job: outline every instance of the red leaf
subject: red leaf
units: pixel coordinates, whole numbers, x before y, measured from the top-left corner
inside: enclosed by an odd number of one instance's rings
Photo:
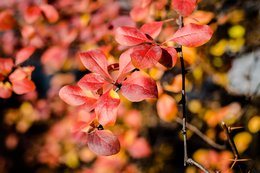
[[[160,47],[159,46],[144,44],[143,45],[137,46],[133,48],[133,52],[131,55],[131,59],[133,64],[136,68],[143,69],[150,68],[154,66],[158,62],[161,57],[162,51]]]
[[[172,4],[171,4],[174,10],[181,15],[185,17],[190,15],[194,10],[196,6],[196,0],[172,0]]]
[[[133,49],[131,48],[121,54],[119,58],[119,69],[117,82],[120,83],[122,82],[129,72],[130,72],[135,68],[132,63],[131,60],[130,54],[133,52]]]
[[[3,31],[8,30],[13,28],[15,24],[15,20],[13,16],[12,11],[8,10],[3,10],[5,11],[0,12],[0,31]]]
[[[115,32],[115,38],[118,43],[125,46],[132,46],[137,45],[141,43],[147,42],[151,42],[145,35],[145,34],[141,32],[141,31],[136,28],[127,26],[121,26],[123,27],[118,27]]]
[[[161,95],[157,102],[157,111],[160,118],[165,121],[170,122],[176,117],[178,110],[176,102],[172,97],[166,94],[162,94],[164,95]]]
[[[25,61],[34,53],[35,49],[34,47],[26,47],[22,49],[17,52],[16,57],[15,65],[17,65],[24,62]]]
[[[98,50],[91,50],[89,51],[80,53],[80,57],[81,61],[86,68],[91,71],[95,73],[97,73],[101,75],[107,79],[110,80],[112,80],[109,74],[107,69],[108,65],[106,57],[102,51]]]
[[[31,24],[32,23],[36,21],[41,15],[41,9],[37,6],[29,6],[25,11],[24,17],[26,22]]]
[[[0,74],[6,75],[11,72],[12,69],[14,65],[13,60],[10,58],[0,58]]]
[[[163,65],[168,68],[172,68],[176,63],[178,57],[177,52],[175,49],[176,48],[172,48],[168,47],[170,48],[163,48],[162,51],[162,55],[159,61],[159,63]]]
[[[130,11],[130,15],[133,20],[139,22],[137,21],[141,21],[144,20],[147,16],[149,12],[149,7],[135,7]]]
[[[77,106],[85,104],[91,106],[95,105],[96,99],[88,97],[83,91],[80,87],[76,86],[65,86],[60,89],[59,94],[60,98],[68,104],[73,106]]]
[[[150,22],[152,23],[147,23],[141,26],[143,27],[140,28],[140,32],[141,31],[146,34],[147,34],[153,38],[154,39],[159,35],[162,29],[163,22]]]
[[[0,82],[0,98],[4,98],[5,99],[11,97],[12,93],[12,88],[10,83],[8,82],[2,83],[4,82]]]
[[[122,84],[121,91],[123,96],[124,96],[129,100],[133,102],[136,102],[141,101],[148,98],[157,98],[158,96],[158,94],[156,82],[145,73],[143,72],[137,71],[133,73],[126,79],[128,80],[123,81]]]
[[[112,125],[116,122],[117,112],[118,107],[120,103],[120,99],[118,95],[115,91],[111,89],[112,90],[108,91],[101,96],[98,101],[95,110],[96,115],[98,116],[98,120],[100,124],[105,125]]]
[[[22,80],[26,78],[27,77],[27,73],[21,68],[17,68],[9,77],[9,79],[11,82],[19,80]]]
[[[105,130],[96,130],[88,134],[88,146],[90,150],[91,150],[98,155],[106,156],[113,155],[119,152],[120,150],[120,144],[117,138],[111,131]]]
[[[44,14],[49,22],[52,23],[56,22],[59,18],[59,15],[57,10],[51,5],[47,4],[44,4],[40,6],[41,9]]]
[[[35,86],[34,82],[29,79],[25,78],[21,80],[13,80],[12,83],[13,87],[13,91],[17,94],[23,94],[34,91],[36,87]]]
[[[86,74],[85,76],[81,78],[79,82],[77,83],[81,89],[86,90],[90,90],[95,91],[101,88],[102,88],[103,85],[105,81],[103,77],[99,74],[95,73],[89,73],[91,74]]]
[[[47,69],[47,72],[51,72],[56,71],[60,69],[64,63],[67,57],[67,49],[59,46],[51,46],[53,47],[49,47],[42,55],[41,60],[42,64],[44,64]]]
[[[189,47],[197,47],[202,45],[209,41],[211,39],[213,32],[213,30],[207,25],[188,24],[188,25],[185,26],[176,31],[172,38],[170,40],[177,42],[179,44]]]
[[[72,130],[73,133],[84,132],[88,132],[89,126],[96,117],[95,113],[83,112],[85,113],[84,115],[84,119],[81,119],[74,124]]]
[[[151,152],[151,149],[149,144],[146,140],[145,138],[139,138],[134,140],[133,144],[131,144],[128,148],[129,153],[132,157],[137,159],[144,158],[150,156]]]

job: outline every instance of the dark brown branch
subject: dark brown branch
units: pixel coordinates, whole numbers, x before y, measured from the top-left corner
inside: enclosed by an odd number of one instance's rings
[[[206,173],[210,173],[204,167],[192,159],[188,157],[187,142],[187,135],[186,128],[187,130],[186,124],[187,126],[186,119],[187,121],[186,108],[186,100],[185,83],[185,76],[186,72],[183,55],[182,49],[182,45],[178,45],[177,49],[180,51],[178,51],[180,58],[181,65],[182,81],[182,90],[181,92],[182,96],[181,100],[182,110],[182,131],[184,143],[184,166],[188,165],[187,164],[196,166],[197,167]],[[181,28],[184,26],[183,19],[183,18],[180,14],[178,24],[179,28]]]

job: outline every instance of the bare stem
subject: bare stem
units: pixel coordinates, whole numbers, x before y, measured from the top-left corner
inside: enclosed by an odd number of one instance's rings
[[[186,128],[187,130],[186,123],[187,118],[186,111],[186,100],[185,83],[185,76],[186,72],[183,55],[182,46],[183,45],[178,45],[177,49],[180,57],[181,66],[182,80],[182,90],[181,92],[182,96],[181,100],[182,108],[182,131],[184,143],[184,166],[186,166],[188,164],[193,165],[197,167],[206,173],[210,173],[204,167],[192,159],[188,157],[187,142],[187,137]],[[179,28],[181,28],[184,26],[183,19],[183,18],[180,14],[178,24]]]

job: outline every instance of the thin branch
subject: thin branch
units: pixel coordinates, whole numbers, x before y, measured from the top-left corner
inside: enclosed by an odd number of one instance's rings
[[[182,46],[183,45],[178,45],[177,49],[180,57],[181,66],[182,80],[182,90],[181,92],[182,96],[181,100],[182,108],[182,131],[184,143],[184,166],[186,166],[188,164],[193,165],[197,167],[206,173],[210,173],[204,167],[192,159],[188,157],[187,142],[187,135],[186,131],[187,127],[186,128],[187,123],[186,122],[187,118],[186,111],[186,100],[185,83],[185,76],[186,72],[183,55]],[[183,18],[180,14],[179,17],[178,24],[179,28],[182,28],[184,26],[183,19]]]
[[[200,131],[197,127],[187,122],[186,123],[186,127],[197,135],[208,144],[213,147],[217,149],[222,150],[226,148],[226,147],[227,146],[223,145],[218,144],[211,139]],[[175,120],[177,123],[182,124],[182,119],[178,117]]]

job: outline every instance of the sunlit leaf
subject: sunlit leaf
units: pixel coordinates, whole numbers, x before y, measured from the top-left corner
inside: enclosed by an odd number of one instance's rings
[[[80,57],[81,61],[86,68],[91,71],[95,73],[97,73],[108,79],[112,79],[111,78],[109,74],[107,69],[108,65],[106,57],[102,51],[98,50],[89,50],[91,51],[82,52],[80,53]]]
[[[10,58],[0,58],[0,74],[6,75],[11,72],[12,69],[14,65],[13,60]]]
[[[119,152],[120,150],[120,144],[117,138],[111,131],[105,130],[96,130],[88,134],[88,146],[90,150],[91,150],[98,155],[105,156],[113,155]]]
[[[5,11],[1,11],[0,14],[0,31],[3,31],[8,30],[13,28],[15,24],[15,20],[14,18],[11,10],[3,10]]]
[[[243,153],[248,147],[252,140],[252,135],[250,133],[246,132],[241,132],[237,134],[234,137],[234,141],[236,146],[239,153]]]
[[[167,122],[172,122],[170,121],[174,120],[177,115],[178,110],[176,101],[170,96],[166,94],[164,94],[160,96],[157,102],[157,106],[156,104],[158,114],[161,119]]]
[[[35,49],[34,47],[26,47],[22,49],[17,52],[16,56],[15,65],[17,65],[23,63],[25,61],[34,53]]]
[[[54,7],[54,6],[47,4],[42,4],[40,7],[42,11],[50,23],[54,23],[59,19],[59,15],[58,12]]]
[[[120,83],[122,82],[128,73],[132,71],[135,67],[133,65],[131,61],[131,56],[130,56],[133,51],[133,49],[129,48],[131,49],[129,49],[121,54],[119,58],[119,69],[117,82]]]
[[[132,51],[131,56],[130,54],[133,65],[137,68],[144,69],[153,67],[158,62],[161,57],[162,51],[160,47],[155,45],[142,44],[144,45],[137,46],[133,48],[133,53]]]
[[[143,27],[140,28],[140,32],[141,31],[144,33],[149,35],[150,36],[154,39],[159,35],[162,29],[163,22],[149,22],[151,23],[147,23],[141,26]]]
[[[172,4],[171,4],[174,10],[180,14],[180,15],[185,16],[189,16],[194,10],[196,6],[196,0],[172,0]]]
[[[4,82],[0,82],[0,98],[4,98],[5,99],[11,97],[12,93],[12,87],[10,83],[9,82],[5,82],[4,84]]]
[[[132,73],[126,80],[122,82],[121,92],[123,96],[124,96],[129,100],[133,102],[138,102],[148,98],[157,98],[158,96],[157,86],[155,81],[146,74],[142,72],[138,71]]]
[[[120,99],[118,95],[115,91],[111,89],[112,90],[108,91],[101,96],[98,100],[95,110],[96,115],[98,116],[98,120],[100,124],[105,125],[112,125],[116,122],[117,112],[118,107],[120,103]]]
[[[77,83],[80,88],[84,90],[90,90],[95,91],[101,88],[102,88],[103,85],[105,81],[103,77],[99,74],[95,73],[89,73],[91,74],[87,74],[79,80],[79,82]]]
[[[121,26],[123,27],[118,27],[115,32],[115,38],[118,43],[125,46],[132,46],[137,45],[141,43],[148,42],[150,42],[150,40],[146,37],[144,33],[143,33],[139,30],[137,28],[126,26]]]
[[[65,86],[60,89],[59,94],[60,98],[68,104],[70,105],[77,106],[85,104],[89,104],[89,106],[93,105],[96,101],[96,99],[88,97],[83,91],[80,87],[76,86]]]
[[[23,94],[34,91],[36,87],[33,81],[30,80],[26,78],[25,78],[21,80],[13,80],[12,83],[13,87],[13,91],[17,94]]]
[[[149,157],[151,153],[151,149],[149,144],[145,138],[139,138],[135,139],[131,145],[127,148],[129,153],[132,157],[137,159]]]
[[[249,120],[248,124],[248,128],[251,133],[258,133],[256,132],[260,131],[260,116],[256,115],[258,116],[254,116]]]
[[[202,45],[209,41],[211,39],[213,32],[213,30],[207,25],[188,24],[182,28],[178,29],[170,40],[173,41],[177,42],[179,44],[189,47],[197,47]]]

